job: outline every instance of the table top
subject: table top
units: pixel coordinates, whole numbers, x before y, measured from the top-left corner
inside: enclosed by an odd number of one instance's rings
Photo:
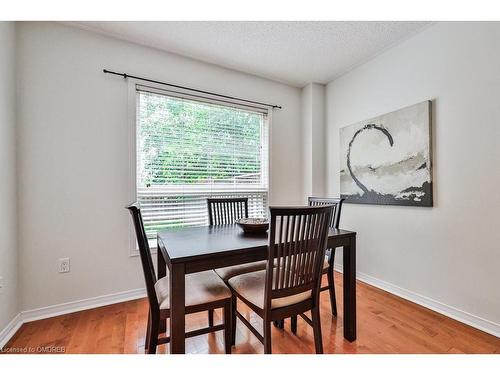
[[[266,250],[268,243],[268,232],[261,234],[244,234],[241,228],[235,224],[229,225],[177,228],[165,229],[158,232],[158,241],[162,243],[166,251],[171,262],[179,262],[186,261],[213,254],[224,257],[224,253],[231,253],[252,249],[256,250],[259,249]],[[329,239],[349,237],[354,236],[355,232],[339,229],[330,229],[329,234]]]

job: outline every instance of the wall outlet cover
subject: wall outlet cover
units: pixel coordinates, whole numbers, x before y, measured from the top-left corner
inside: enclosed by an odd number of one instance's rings
[[[60,258],[59,261],[59,273],[65,273],[70,272],[70,259],[68,258]]]

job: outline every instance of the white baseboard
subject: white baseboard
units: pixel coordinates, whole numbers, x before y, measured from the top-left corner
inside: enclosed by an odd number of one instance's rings
[[[463,323],[500,338],[500,324],[482,318],[422,295],[413,292],[390,283],[363,273],[357,272],[356,275],[358,280],[410,301]],[[339,272],[344,273],[341,265],[335,264],[334,269]]]
[[[23,323],[22,319],[21,318],[21,314],[19,313],[14,317],[0,333],[0,351],[14,335],[16,333]]]
[[[54,305],[46,307],[23,311],[16,316],[0,333],[0,349],[3,347],[24,323],[48,318],[94,308],[146,297],[146,292],[144,288],[133,290],[79,300],[61,304]]]
[[[21,312],[23,322],[27,322],[44,319],[65,314],[113,304],[127,301],[142,298],[146,296],[145,289],[142,288],[133,290],[106,295],[55,305]]]

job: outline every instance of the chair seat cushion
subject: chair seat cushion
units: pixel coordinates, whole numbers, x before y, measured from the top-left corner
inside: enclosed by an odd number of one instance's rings
[[[185,275],[185,303],[186,307],[199,305],[231,298],[231,291],[213,270]],[[159,304],[161,310],[166,310],[170,308],[169,288],[169,277],[168,276],[156,281],[155,288]]]
[[[238,294],[249,302],[261,309],[264,309],[264,297],[266,277],[266,270],[262,270],[254,272],[247,273],[230,278],[228,281],[229,286]],[[308,291],[286,297],[272,299],[271,308],[278,308],[292,305],[311,298],[311,291]]]
[[[227,282],[232,277],[247,273],[261,270],[265,270],[266,268],[267,261],[263,260],[265,261],[260,261],[242,264],[240,265],[232,266],[216,269],[215,271],[223,281]]]

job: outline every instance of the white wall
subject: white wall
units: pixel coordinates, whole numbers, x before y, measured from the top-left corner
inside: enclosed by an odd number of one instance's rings
[[[500,214],[500,47],[500,23],[439,23],[327,85],[327,122],[328,144],[327,170],[328,195],[339,195],[339,128],[425,100],[432,99],[434,108],[434,208],[423,208],[361,205],[345,205],[341,226],[358,231],[358,271],[363,274],[449,306],[483,319],[484,326],[491,322],[500,334]]]
[[[325,150],[326,146],[325,131],[325,85],[315,83],[311,83],[302,88],[302,115],[303,171],[304,197],[304,203],[307,196],[324,196],[326,189],[326,159]]]
[[[282,105],[282,110],[274,111],[271,129],[271,204],[297,204],[303,200],[301,163],[300,116],[300,89],[174,55],[52,23],[24,23],[18,26],[18,65],[19,201],[21,232],[19,238],[20,254],[20,279],[22,290],[22,309],[24,310],[144,287],[138,257],[129,258],[129,215],[123,207],[132,200],[129,173],[127,126],[127,84],[120,78],[103,74],[101,69],[105,68],[232,95]],[[61,257],[71,257],[71,273],[57,274],[57,259]]]
[[[305,195],[309,195],[312,189],[312,136],[313,119],[312,114],[312,84],[308,84],[302,89],[301,96],[301,117],[302,127],[301,131],[302,137],[302,159],[303,181],[303,188]]]
[[[0,159],[0,258],[0,275],[3,279],[3,287],[0,293],[0,333],[18,313],[18,256],[16,239],[17,235],[16,194],[16,171],[15,167],[16,159],[15,108],[15,24],[11,22],[0,22]]]

